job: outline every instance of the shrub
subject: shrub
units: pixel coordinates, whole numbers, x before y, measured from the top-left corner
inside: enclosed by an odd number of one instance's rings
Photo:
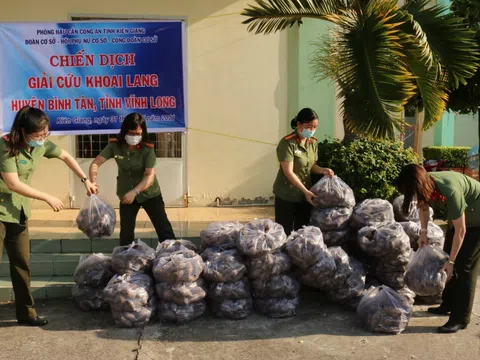
[[[423,156],[425,160],[446,160],[445,167],[456,168],[462,168],[468,166],[467,159],[467,154],[471,147],[449,146],[432,146],[430,147],[423,147]]]
[[[326,167],[330,168],[352,188],[355,194],[357,203],[367,198],[380,198],[388,200],[392,200],[398,193],[394,186],[394,182],[403,166],[408,164],[420,162],[417,156],[411,149],[404,149],[403,144],[398,142],[375,140],[360,138],[347,143],[342,143],[338,140],[326,140],[319,143],[319,156],[318,165],[322,167]]]

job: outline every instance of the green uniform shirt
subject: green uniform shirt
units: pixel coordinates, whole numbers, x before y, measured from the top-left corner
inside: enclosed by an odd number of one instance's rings
[[[294,132],[283,138],[279,143],[277,147],[277,157],[279,162],[293,162],[293,171],[308,190],[312,187],[311,179],[311,169],[318,159],[318,140],[314,137],[306,140],[304,145],[301,144],[299,136]],[[294,185],[288,180],[280,166],[276,179],[274,183],[273,191],[276,196],[285,201],[299,203],[305,200],[303,193]]]
[[[445,197],[445,202],[440,199],[430,200],[430,205],[443,214],[445,220],[450,222],[459,218],[465,212],[466,221],[466,225],[470,227],[475,226],[480,226],[480,182],[468,176],[452,171],[442,171],[440,172],[433,172],[429,174],[434,181],[439,192]]]
[[[47,139],[42,146],[33,148],[33,152],[29,152],[26,148],[21,150],[18,156],[14,157],[10,156],[7,151],[7,147],[8,137],[4,137],[0,139],[0,172],[7,173],[18,173],[19,180],[30,186],[33,173],[42,157],[51,158],[57,158],[62,154],[62,149]],[[30,198],[18,194],[9,190],[0,173],[0,221],[14,223],[19,223],[21,214],[22,207],[27,219],[30,217]],[[54,177],[51,181],[55,181]]]
[[[122,146],[117,142],[111,141],[100,154],[100,155],[106,159],[114,158],[118,166],[117,187],[116,193],[120,200],[124,197],[126,193],[130,191],[141,182],[144,177],[146,168],[154,168],[156,164],[156,157],[154,149],[145,144],[141,144],[133,151],[129,151],[127,146]],[[145,190],[135,197],[137,202],[141,203],[149,199],[157,196],[161,194],[158,181],[156,175],[151,185]]]

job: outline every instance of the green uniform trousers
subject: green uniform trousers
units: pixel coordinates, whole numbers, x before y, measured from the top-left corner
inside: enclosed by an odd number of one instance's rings
[[[455,261],[454,269],[454,273],[451,280],[447,284],[442,296],[442,305],[451,311],[450,320],[455,323],[469,324],[474,301],[477,278],[479,274],[480,264],[480,227],[474,227],[472,228],[467,228],[464,241]],[[449,255],[452,246],[454,230],[452,229],[447,232],[444,250]]]
[[[30,263],[30,241],[28,227],[24,221],[20,224],[4,222],[0,221],[0,254],[5,246],[10,264],[10,272],[15,296],[16,312],[17,320],[26,320],[37,316],[34,305],[34,301],[30,289],[31,272]]]
[[[301,229],[304,225],[308,225],[310,220],[311,212],[313,207],[306,201],[299,203],[295,203],[283,200],[278,197],[275,197],[275,222],[276,222],[283,226],[285,232],[288,236],[292,231]]]
[[[131,244],[135,239],[134,232],[137,215],[141,207],[143,207],[150,219],[156,231],[159,243],[165,240],[175,240],[174,232],[165,210],[165,205],[162,196],[159,195],[141,203],[139,203],[135,200],[132,204],[124,204],[120,203],[120,245],[123,246]]]

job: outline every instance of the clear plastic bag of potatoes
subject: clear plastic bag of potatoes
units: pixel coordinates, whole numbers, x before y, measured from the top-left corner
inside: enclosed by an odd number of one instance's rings
[[[276,223],[269,219],[257,219],[248,223],[241,229],[239,237],[237,241],[237,247],[244,255],[251,256],[259,256],[276,250],[280,248],[285,244],[287,237],[283,228],[280,224]]]
[[[286,250],[292,262],[301,269],[305,270],[317,263],[320,259],[325,251],[326,247],[323,241],[323,236],[321,231],[318,227],[312,226],[304,226],[303,228],[293,232],[291,234],[288,238],[286,246]]]
[[[429,222],[427,228],[427,234],[428,244],[432,246],[437,246],[443,248],[445,240],[444,233],[442,229],[437,225],[433,222]],[[420,235],[421,226],[420,223],[414,222],[409,221],[400,223],[404,229],[405,233],[409,236],[411,246],[413,250],[418,250],[418,242]]]
[[[210,285],[209,293],[209,297],[216,300],[232,300],[247,299],[252,297],[250,282],[246,276],[240,280],[236,282],[226,283],[214,283]]]
[[[398,223],[391,223],[387,224],[382,224],[378,226],[366,226],[358,231],[358,244],[361,250],[363,251],[368,255],[377,257],[395,253],[402,253],[409,249],[410,249],[410,240],[403,229],[403,227]]]
[[[350,225],[353,229],[358,230],[366,226],[378,226],[379,224],[390,223],[394,222],[394,217],[393,208],[391,204],[387,201],[382,199],[366,199],[354,207],[352,215],[350,219]]]
[[[272,277],[277,276],[286,272],[289,271],[292,265],[290,257],[287,254],[280,250],[279,250],[259,256],[251,258],[247,258],[247,263],[248,275],[250,279],[255,280],[265,280]]]
[[[404,214],[402,208],[404,200],[404,195],[401,195],[394,199],[392,204],[396,221],[401,222],[405,222],[409,221],[416,222],[420,222],[420,216],[419,211],[416,199],[411,202],[408,214]],[[433,209],[430,206],[429,211],[429,220],[432,222],[434,213]]]
[[[243,257],[239,256],[237,250],[232,251],[226,251],[214,254],[205,261],[203,276],[207,281],[219,283],[235,282],[241,280],[247,272],[246,264]]]
[[[254,306],[256,310],[260,313],[268,316],[274,318],[283,318],[295,316],[297,309],[299,305],[299,297],[296,297],[292,299],[286,298],[269,298],[261,299],[259,298],[254,300]]]
[[[161,321],[179,324],[183,324],[192,321],[197,318],[201,316],[205,313],[206,309],[206,304],[205,300],[200,300],[200,301],[193,303],[183,305],[179,305],[171,302],[160,301],[158,305],[157,312],[158,316]]]
[[[78,229],[80,230],[91,239],[109,236],[113,233],[116,222],[116,213],[112,206],[104,199],[102,199],[97,195],[92,194],[83,208],[82,208],[77,216],[76,221]]]
[[[252,298],[247,298],[243,299],[230,299],[215,301],[213,305],[213,311],[216,316],[223,318],[233,319],[234,320],[243,319],[249,316],[253,311],[253,302]]]
[[[147,306],[154,294],[153,280],[148,275],[141,273],[128,273],[120,276],[115,275],[104,289],[105,300],[109,303],[111,310],[119,312],[133,312],[140,311],[143,307]]]
[[[196,282],[186,282],[174,283],[160,282],[155,285],[155,291],[159,299],[168,302],[173,302],[180,305],[193,303],[201,300],[205,298],[207,294],[207,290],[203,279],[199,278]]]
[[[190,250],[186,250],[177,252],[164,254],[161,256],[155,259],[153,270],[153,274],[157,282],[166,282],[170,283],[185,282],[195,282],[200,276],[204,268],[204,264],[201,256]]]
[[[311,213],[310,224],[320,228],[322,232],[343,230],[343,229],[347,228],[349,220],[351,216],[352,212],[352,208],[340,207],[334,208],[314,208]]]
[[[257,280],[252,282],[252,287],[254,298],[295,298],[300,290],[300,285],[296,279],[292,276],[288,274],[283,274],[263,281]]]
[[[236,243],[243,225],[238,222],[215,222],[208,225],[206,229],[202,230],[200,234],[201,244],[203,249],[211,247],[215,247],[220,246],[226,249],[232,248],[236,248]]]
[[[317,182],[310,190],[317,196],[314,200],[315,205],[320,208],[343,207],[351,207],[355,206],[355,199],[353,191],[344,181],[337,176],[329,177],[325,176]]]
[[[85,255],[80,256],[79,263],[74,274],[74,280],[79,286],[101,287],[105,287],[113,276],[114,274],[112,266],[112,259],[110,256],[106,256],[100,253]]]
[[[153,262],[155,258],[155,250],[139,239],[137,243],[132,242],[132,244],[125,246],[119,246],[115,247],[112,253],[112,266],[114,271],[120,275],[131,272],[144,272],[150,270],[152,267]]]
[[[406,270],[405,277],[405,282],[408,288],[420,296],[434,296],[442,293],[445,287],[447,276],[446,272],[442,271],[443,267],[448,260],[448,254],[447,254],[439,248],[430,246],[424,246],[415,252],[414,252]]]
[[[80,286],[76,283],[72,288],[72,295],[75,301],[75,302],[82,311],[99,310],[107,310],[109,307],[108,303],[105,301],[104,288],[96,288],[88,286]]]
[[[177,240],[166,240],[158,244],[156,250],[156,256],[158,257],[164,254],[176,252],[184,250],[191,250],[196,252],[198,250],[197,249],[196,245],[192,242],[188,240],[179,239]]]
[[[412,315],[412,306],[407,298],[401,295],[387,286],[371,287],[363,297],[358,306],[357,311],[358,316],[369,331],[392,334],[398,334],[405,330]]]

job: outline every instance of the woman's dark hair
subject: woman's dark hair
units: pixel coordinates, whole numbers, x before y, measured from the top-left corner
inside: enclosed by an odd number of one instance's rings
[[[424,167],[416,164],[410,164],[403,167],[396,181],[396,186],[399,192],[401,192],[404,196],[404,202],[402,206],[402,210],[405,215],[409,213],[412,201],[416,199],[419,207],[422,209],[428,208],[428,203],[435,189],[435,184],[432,178],[428,174]]]
[[[300,110],[296,117],[291,121],[291,125],[292,129],[296,129],[297,127],[297,122],[300,122],[301,124],[308,123],[319,118],[318,117],[317,113],[312,109],[308,108],[302,108],[304,109]]]
[[[145,142],[149,140],[149,138],[147,130],[146,123],[142,115],[138,113],[130,113],[123,120],[120,132],[117,137],[118,140],[121,145],[125,144],[125,135],[131,130],[135,130],[140,126],[142,130],[142,141]]]
[[[27,135],[41,131],[49,125],[49,117],[40,109],[28,106],[25,106],[17,112],[9,134],[8,136],[7,149],[9,156],[18,156],[22,148],[26,147],[26,142],[25,135]]]

